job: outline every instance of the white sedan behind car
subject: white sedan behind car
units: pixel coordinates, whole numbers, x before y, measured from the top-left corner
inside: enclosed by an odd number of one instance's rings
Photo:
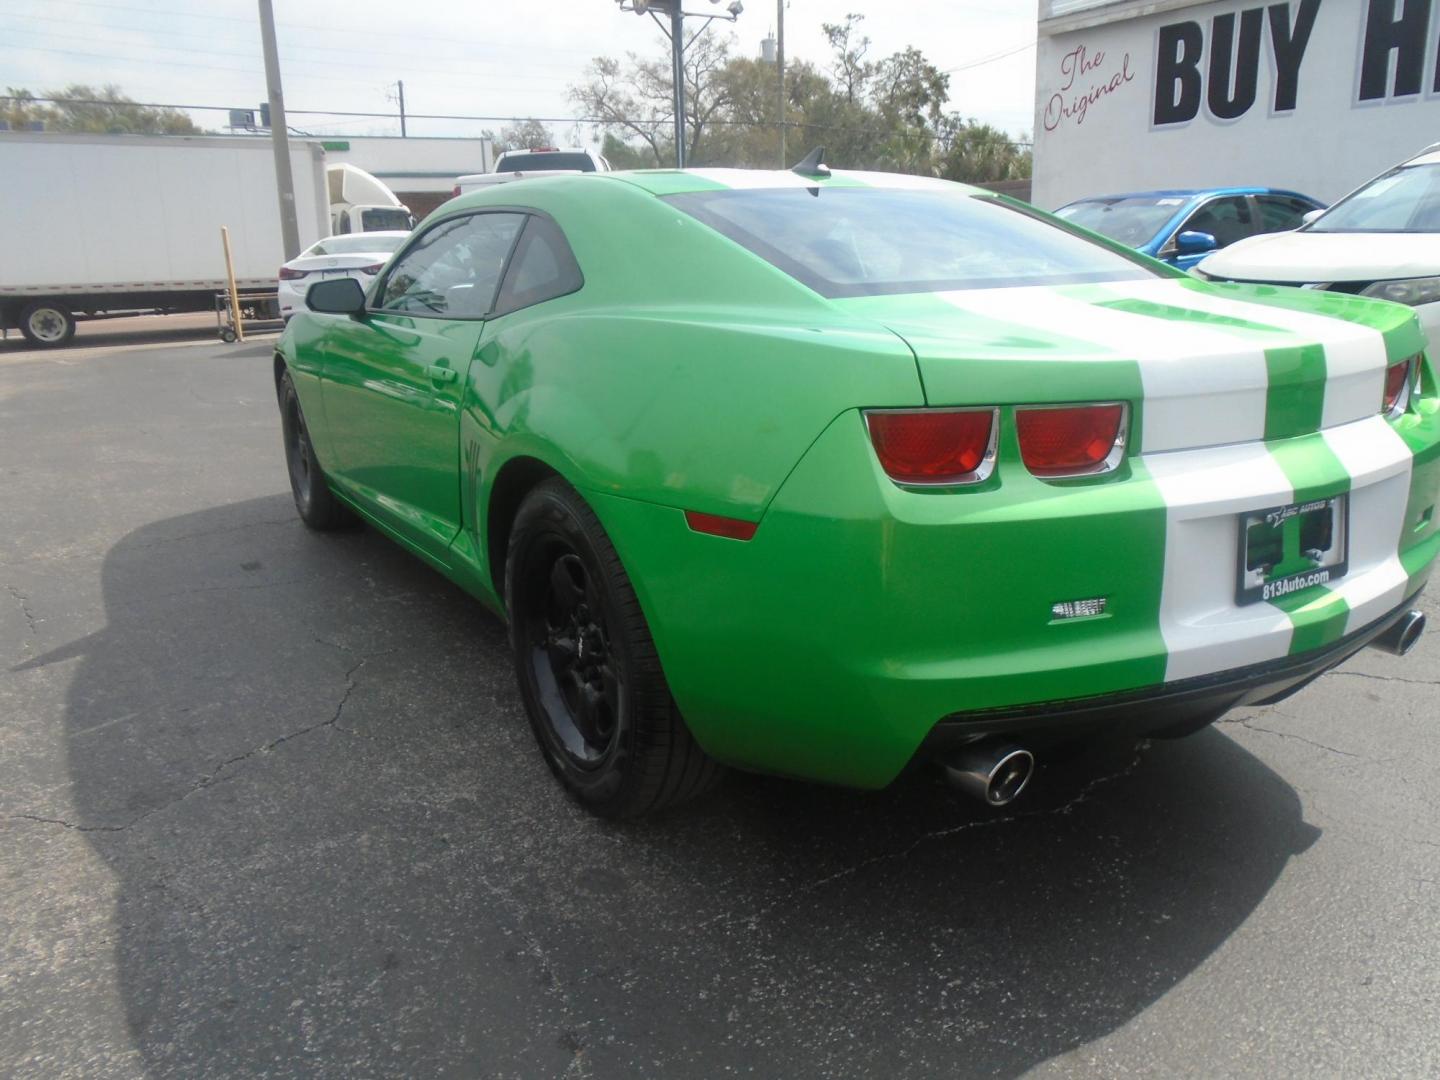
[[[356,278],[365,289],[391,256],[411,234],[407,231],[376,231],[326,237],[318,241],[281,267],[279,272],[278,295],[281,318],[287,322],[293,314],[306,309],[305,296],[310,286],[320,280],[344,277]]]
[[[1248,238],[1204,259],[1193,272],[1208,280],[1291,285],[1381,298],[1413,306],[1433,348],[1440,348],[1440,144],[1378,176],[1296,230]]]

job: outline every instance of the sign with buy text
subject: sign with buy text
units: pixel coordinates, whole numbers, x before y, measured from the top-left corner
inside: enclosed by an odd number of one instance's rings
[[[1063,15],[1042,20],[1037,58],[1034,200],[1048,209],[1080,197],[1139,190],[1257,184],[1295,189],[1329,202],[1370,177],[1440,138],[1440,0],[1283,0],[1266,4],[1235,2],[1151,2],[1114,5],[1068,4]]]

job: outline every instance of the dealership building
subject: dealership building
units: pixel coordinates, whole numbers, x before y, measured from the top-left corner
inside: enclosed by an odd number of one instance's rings
[[[1289,188],[1331,202],[1382,170],[1440,140],[1440,0],[1285,0],[1271,3],[1175,0],[1039,0],[1033,202],[1048,209],[1081,197],[1141,190],[1251,184]]]

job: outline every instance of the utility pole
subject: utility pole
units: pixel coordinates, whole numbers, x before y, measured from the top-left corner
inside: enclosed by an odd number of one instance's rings
[[[676,169],[685,168],[685,100],[683,51],[684,47],[684,14],[681,8],[682,0],[674,0],[670,11],[671,25],[673,79],[674,87],[675,141]]]
[[[402,138],[407,137],[406,118],[404,91],[404,85],[403,80],[398,80],[397,85],[401,132]]]
[[[779,168],[783,169],[788,168],[786,146],[786,110],[784,31],[784,16],[786,0],[777,0],[777,58],[780,132],[779,137]]]
[[[299,255],[300,247],[293,177],[288,145],[288,132],[280,74],[273,12],[271,0],[258,0],[271,127],[271,132],[285,261],[289,260]]]

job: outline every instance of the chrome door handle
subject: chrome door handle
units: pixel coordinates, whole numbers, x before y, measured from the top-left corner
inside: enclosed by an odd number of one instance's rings
[[[446,366],[437,364],[426,367],[426,373],[434,382],[443,384],[455,382],[457,378],[457,371]]]

